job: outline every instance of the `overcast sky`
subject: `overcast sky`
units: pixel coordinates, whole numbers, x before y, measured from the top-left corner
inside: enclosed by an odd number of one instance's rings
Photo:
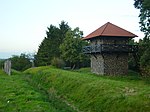
[[[52,24],[56,26],[63,20],[67,22],[69,26],[73,28],[78,27],[84,32],[84,37],[107,22],[110,22],[123,28],[139,36],[140,39],[145,35],[140,31],[139,24],[139,20],[138,16],[139,14],[139,10],[135,9],[133,5],[135,0],[0,0],[0,58],[7,58],[13,55],[23,53],[33,52],[37,52],[39,45],[46,35],[46,31],[48,26]]]

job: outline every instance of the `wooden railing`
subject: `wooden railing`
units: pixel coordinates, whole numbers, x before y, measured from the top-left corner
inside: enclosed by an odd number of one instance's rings
[[[95,45],[87,46],[83,47],[83,53],[89,54],[96,53],[106,53],[110,52],[108,53],[116,52],[120,52],[133,53],[138,51],[138,46],[136,45],[130,45],[116,44],[118,45],[114,44],[116,45],[112,44],[97,44],[99,45]]]

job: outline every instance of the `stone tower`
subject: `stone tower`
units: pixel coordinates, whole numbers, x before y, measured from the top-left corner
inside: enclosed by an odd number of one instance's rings
[[[135,45],[129,45],[129,39],[131,39],[135,37],[137,37],[138,36],[117,26],[109,22],[108,22],[87,36],[82,39],[90,41],[90,46],[86,46],[83,48],[83,52],[91,55],[91,71],[94,73],[104,75],[124,75],[128,73],[128,54],[131,53],[135,53],[137,50],[137,46]]]

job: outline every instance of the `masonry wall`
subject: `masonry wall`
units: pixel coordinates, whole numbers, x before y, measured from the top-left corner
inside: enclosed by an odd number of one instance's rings
[[[95,55],[91,55],[91,72],[98,74],[104,74],[104,60],[102,56],[103,55],[96,54]]]
[[[128,72],[128,53],[106,53],[104,54],[92,54],[91,57],[91,71],[94,73],[102,75],[126,75]],[[114,38],[108,37],[104,38],[96,38],[92,40],[91,41],[91,45],[102,44],[128,44],[128,38],[121,38],[117,37],[119,38],[112,37]]]
[[[118,37],[106,37],[101,40],[103,40],[103,44],[128,44],[129,41],[127,37],[126,38]]]
[[[128,54],[127,53],[125,54],[104,54],[104,74],[109,75],[124,75],[128,74]]]
[[[91,45],[104,44],[128,44],[129,42],[129,40],[126,36],[125,38],[119,37],[102,37],[98,38],[99,37],[95,38],[90,41]]]
[[[128,73],[128,54],[102,54],[104,55],[98,54],[94,54],[96,55],[91,55],[91,71],[94,73],[101,75],[127,75]]]

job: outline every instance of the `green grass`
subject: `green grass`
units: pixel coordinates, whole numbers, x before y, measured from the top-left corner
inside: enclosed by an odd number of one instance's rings
[[[90,73],[88,68],[79,70],[80,71],[67,71],[58,69],[51,67],[36,67],[38,68],[29,69],[24,72],[25,74],[29,74],[31,75],[27,75],[32,82],[32,85],[37,85],[45,91],[47,92],[47,95],[54,96],[67,103],[76,110],[79,110],[85,112],[149,112],[150,108],[150,84],[145,81],[146,80],[141,80],[141,78],[134,75],[135,73],[131,71],[129,77],[125,77],[117,76],[119,77],[99,76],[91,74]]]
[[[42,67],[32,68],[27,70],[23,73],[13,70],[11,76],[6,75],[1,69],[0,72],[0,112],[72,112],[76,111],[89,112],[149,112],[150,108],[150,79],[145,79],[141,78],[138,74],[132,71],[129,72],[129,76],[119,76],[115,77],[105,76],[99,76],[90,73],[90,68],[83,68],[79,70],[71,71],[62,70],[47,66],[48,67]]]
[[[19,72],[18,72],[14,70],[12,71],[12,75],[10,76],[6,75],[1,69],[0,71],[0,112],[72,112],[72,108],[69,107],[63,103],[63,106],[66,107],[65,109],[60,107],[63,107],[61,106],[55,106],[55,108],[52,101],[51,103],[51,100],[57,103],[58,102],[62,103],[61,101],[57,101],[58,99],[52,96],[51,99],[47,95],[44,91],[38,89],[38,88],[31,85],[30,84],[30,83],[26,81],[28,77]]]

